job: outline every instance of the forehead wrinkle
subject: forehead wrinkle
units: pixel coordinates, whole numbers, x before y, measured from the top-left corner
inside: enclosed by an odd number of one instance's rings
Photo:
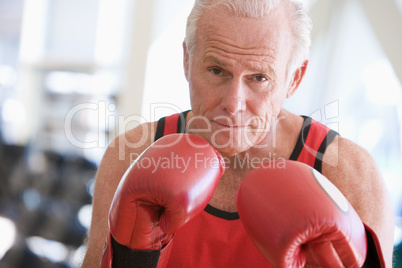
[[[259,56],[270,57],[270,54],[275,54],[277,49],[273,48],[256,46],[252,46],[248,47],[240,46],[236,43],[229,39],[221,38],[216,38],[212,39],[212,37],[210,40],[206,40],[204,44],[205,44],[206,48],[221,50],[222,51],[229,54],[236,54],[244,56]]]
[[[211,29],[206,31],[203,40],[200,40],[204,47],[204,54],[211,50],[221,51],[229,55],[249,56],[254,57],[263,57],[264,61],[268,59],[268,61],[275,61],[278,54],[278,49],[277,44],[272,45],[268,46],[260,46],[256,45],[252,42],[247,42],[242,46],[235,42],[235,41],[215,33]],[[254,45],[252,46],[245,47],[248,45]],[[268,43],[266,42],[259,42],[262,43]],[[213,28],[212,26],[207,28]],[[266,40],[264,37],[264,41]]]
[[[232,49],[234,53],[241,55],[252,56],[263,56],[271,54],[276,54],[279,48],[280,44],[273,39],[265,37],[266,32],[259,32],[255,35],[262,37],[254,39],[253,35],[251,40],[247,38],[243,35],[238,34],[234,37],[236,40],[233,39],[233,36],[228,36],[225,27],[221,25],[217,26],[210,22],[200,25],[199,32],[197,36],[197,42],[200,42],[207,46],[217,47],[218,46],[223,46],[222,50],[226,51]],[[271,45],[263,47],[259,46],[259,44],[266,44],[268,43]],[[245,20],[243,24],[248,24],[252,23],[248,20]],[[237,22],[243,19],[236,16]]]

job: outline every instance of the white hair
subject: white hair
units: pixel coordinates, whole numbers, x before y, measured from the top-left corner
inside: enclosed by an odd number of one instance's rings
[[[261,18],[267,15],[271,10],[279,5],[282,1],[286,1],[292,4],[294,7],[290,16],[290,20],[294,37],[294,45],[293,54],[288,65],[288,73],[291,74],[298,68],[302,66],[309,56],[309,49],[311,44],[311,40],[310,36],[311,32],[312,24],[311,20],[304,8],[302,3],[296,0],[195,0],[194,6],[187,20],[186,35],[185,40],[190,56],[193,54],[196,41],[197,22],[205,10],[218,6],[226,6],[232,14],[236,16],[242,16],[254,18]]]

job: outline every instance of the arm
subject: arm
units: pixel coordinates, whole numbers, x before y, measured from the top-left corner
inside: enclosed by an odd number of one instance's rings
[[[150,145],[153,140],[156,123],[148,123],[139,126],[119,136],[111,142],[102,160],[97,172],[93,200],[93,206],[91,226],[89,232],[87,244],[87,250],[82,267],[85,268],[99,267],[100,265],[102,252],[108,232],[108,215],[111,202],[118,184],[120,180],[131,163],[138,155]]]
[[[368,152],[354,143],[346,139],[340,137],[335,139],[327,149],[324,155],[322,172],[325,176],[339,189],[352,205],[364,223],[373,229],[379,238],[387,267],[392,267],[393,236],[394,224],[393,212],[390,198],[379,170],[375,162]]]

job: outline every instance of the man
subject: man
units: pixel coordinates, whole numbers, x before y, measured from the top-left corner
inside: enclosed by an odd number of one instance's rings
[[[223,220],[239,221],[236,203],[236,193],[243,180],[258,160],[271,159],[288,159],[306,162],[318,170],[341,191],[356,211],[364,225],[370,227],[378,238],[387,267],[391,267],[392,259],[394,221],[389,198],[384,183],[373,159],[363,148],[327,129],[319,138],[319,145],[314,148],[314,134],[308,134],[306,130],[318,124],[311,120],[294,114],[282,108],[283,101],[295,93],[307,69],[310,27],[310,20],[296,1],[198,0],[188,20],[186,38],[183,44],[185,75],[189,83],[192,110],[178,118],[183,131],[200,137],[218,150],[225,160],[226,169],[211,197],[204,212]],[[108,219],[109,210],[118,184],[133,160],[133,156],[139,155],[163,134],[162,121],[143,124],[127,132],[111,143],[104,157],[97,175],[93,203],[93,215],[84,267],[99,267],[104,244],[109,232]],[[211,258],[211,252],[204,256],[201,246],[210,243],[212,248],[218,247],[218,243],[224,243],[220,250],[224,252],[233,241],[207,242],[215,236],[212,227],[210,236],[192,229],[186,233],[186,226],[176,233],[170,255],[171,268],[180,264],[180,257],[185,262],[184,252],[192,245],[197,248],[202,259]],[[177,119],[166,118],[166,127],[176,126]],[[252,249],[241,258],[259,258]],[[185,245],[180,242],[184,235],[189,242]],[[227,230],[228,238],[232,236],[231,230]],[[309,148],[316,153],[309,154]],[[317,132],[325,128],[319,126]],[[240,254],[237,250],[233,255]]]

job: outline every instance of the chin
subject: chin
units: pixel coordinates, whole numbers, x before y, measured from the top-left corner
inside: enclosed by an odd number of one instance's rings
[[[237,154],[245,152],[249,149],[251,148],[249,142],[243,141],[240,142],[234,139],[228,140],[230,139],[225,139],[227,140],[220,140],[216,142],[211,143],[222,155],[228,157],[232,157],[236,155]]]

